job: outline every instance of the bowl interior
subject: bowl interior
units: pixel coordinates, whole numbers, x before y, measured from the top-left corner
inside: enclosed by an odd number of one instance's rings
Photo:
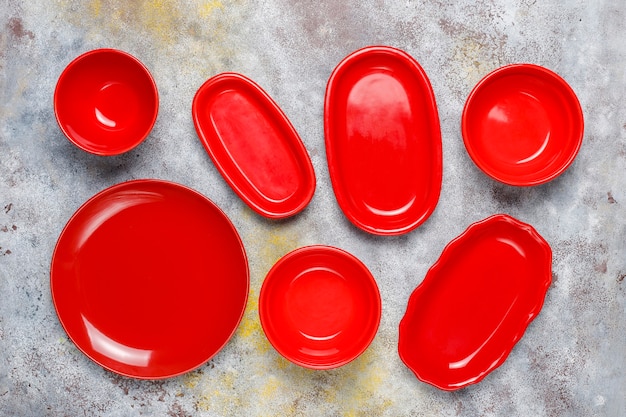
[[[581,107],[573,90],[560,76],[542,67],[528,64],[520,64],[503,67],[492,72],[477,84],[466,102],[462,119],[462,131],[466,148],[476,165],[492,178],[511,185],[534,185],[544,183],[561,174],[573,161],[581,145],[583,134],[583,117]]]
[[[340,366],[359,356],[369,345],[375,335],[380,321],[381,305],[378,288],[372,275],[360,261],[348,253],[335,248],[314,245],[294,251],[279,260],[268,274],[262,288],[259,307],[262,326],[269,340],[279,353],[296,364],[313,369],[328,369]]]
[[[150,73],[142,63],[132,56],[124,52],[110,49],[101,49],[88,52],[78,57],[68,65],[59,78],[55,91],[54,104],[56,116],[60,127],[69,140],[83,150],[100,155],[113,155],[125,152],[135,147],[145,139],[153,127],[158,111],[158,95],[155,83]]]

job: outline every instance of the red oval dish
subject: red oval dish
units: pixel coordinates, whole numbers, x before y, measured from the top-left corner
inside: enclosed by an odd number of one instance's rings
[[[541,184],[556,178],[572,164],[582,144],[584,125],[582,109],[574,91],[559,75],[545,68],[530,64],[514,64],[497,69],[486,76],[477,84],[467,99],[462,116],[462,134],[467,151],[474,162],[484,173],[496,180],[513,186],[528,186]]]
[[[62,231],[53,254],[51,266],[51,292],[59,319],[69,337],[83,353],[106,369],[126,376],[143,379],[157,379],[175,376],[200,366],[221,350],[234,333],[243,315],[249,288],[249,275],[246,255],[237,231],[223,212],[212,202],[197,192],[178,184],[157,180],[136,180],[113,186],[97,194],[78,209]]]
[[[424,222],[434,210],[439,199],[442,177],[442,150],[440,126],[435,98],[427,75],[418,63],[406,53],[394,48],[382,46],[373,46],[358,50],[345,58],[333,71],[326,89],[324,117],[327,158],[332,185],[339,205],[348,219],[358,227],[368,232],[383,235],[396,235],[409,232]]]
[[[312,369],[331,369],[344,365],[357,357],[369,346],[378,329],[381,313],[381,299],[375,280],[365,265],[348,252],[332,247],[319,245],[300,248],[284,256],[270,270],[262,286],[259,299],[259,311],[262,327],[269,341],[280,354],[295,364]]]
[[[85,53],[74,59],[60,75],[54,93],[54,108],[57,121],[65,136],[74,144],[85,151],[102,156],[117,155],[128,151],[140,144],[149,134],[156,120],[159,106],[157,87],[148,69],[136,58],[125,52],[113,49],[97,49]]]
[[[258,213],[269,218],[284,218],[298,213],[311,201],[315,188],[315,174],[307,152],[298,134],[284,113],[265,91],[250,79],[236,73],[222,73],[211,78],[202,85],[195,95],[192,106],[192,113],[195,127],[201,142],[226,181],[245,203]]]
[[[444,390],[455,390],[480,381],[491,371],[502,364],[529,324],[540,312],[548,288],[551,282],[551,250],[549,245],[532,227],[506,215],[494,215],[471,226],[446,246],[437,262],[431,267],[423,281],[410,296],[406,312],[399,326],[399,353],[402,360],[420,380]]]

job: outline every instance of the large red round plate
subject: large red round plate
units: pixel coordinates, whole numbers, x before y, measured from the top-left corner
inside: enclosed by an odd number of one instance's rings
[[[145,379],[155,379],[175,376],[200,366],[217,353],[232,336],[242,317],[249,289],[249,274],[247,260],[242,243],[232,223],[216,205],[199,193],[178,184],[157,180],[136,180],[113,186],[92,197],[72,217],[61,234],[53,255],[51,267],[51,288],[53,300],[59,319],[70,338],[82,352],[101,366],[123,375]]]

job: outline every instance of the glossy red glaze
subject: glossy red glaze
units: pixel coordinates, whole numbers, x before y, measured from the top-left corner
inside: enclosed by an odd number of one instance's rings
[[[462,133],[467,151],[477,166],[492,178],[510,185],[521,186],[537,185],[550,181],[566,170],[574,160],[582,144],[584,125],[582,109],[573,90],[561,77],[546,68],[529,64],[516,64],[499,68],[486,76],[475,87],[467,99],[462,117]]]
[[[115,155],[123,153],[135,147],[147,137],[156,121],[159,106],[157,87],[149,71],[139,60],[125,52],[112,49],[96,49],[79,56],[68,65],[59,77],[54,94],[54,108],[57,121],[64,134],[74,144],[85,151],[98,155]]]
[[[216,205],[199,193],[177,184],[156,180],[137,180],[116,185],[99,193],[86,202],[72,217],[61,234],[53,255],[51,267],[51,292],[58,316],[69,337],[84,354],[105,368],[120,374],[141,379],[155,379],[175,376],[200,366],[221,350],[233,334],[243,315],[249,288],[248,264],[242,243],[232,223]]]
[[[434,210],[439,199],[442,177],[442,149],[440,127],[435,97],[426,73],[414,59],[404,52],[390,47],[376,46],[359,50],[346,57],[334,70],[327,85],[324,114],[326,150],[330,176],[338,203],[348,219],[367,232],[383,235],[396,235],[409,232],[424,222]]]
[[[402,360],[419,379],[444,390],[455,390],[480,381],[491,371],[502,364],[529,324],[540,312],[548,288],[551,282],[551,250],[549,245],[532,227],[506,215],[495,215],[472,225],[462,234],[447,245],[438,261],[431,267],[423,281],[410,296],[406,312],[399,326],[399,353]]]
[[[351,254],[337,248],[319,245],[300,248],[286,255],[277,262],[269,272],[262,286],[259,301],[259,311],[262,327],[269,341],[280,354],[294,363],[310,369],[329,369],[341,366],[356,358],[369,346],[378,329],[381,313],[381,302],[378,287],[367,267]]]
[[[312,164],[303,143],[289,120],[270,96],[251,80],[239,74],[223,73],[211,78],[202,85],[195,95],[192,106],[192,112],[195,128],[202,143],[223,177],[244,202],[259,214],[269,218],[284,218],[298,213],[311,201],[315,188],[315,176]]]

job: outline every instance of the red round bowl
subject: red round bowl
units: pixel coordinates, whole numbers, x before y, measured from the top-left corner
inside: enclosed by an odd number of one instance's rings
[[[312,369],[330,369],[339,367],[355,359],[369,346],[378,329],[381,313],[381,299],[375,279],[364,264],[351,254],[333,247],[317,245],[300,248],[284,256],[270,270],[262,286],[259,301],[259,311],[262,327],[269,341],[280,354],[295,364]]]
[[[515,64],[499,68],[484,77],[474,88],[467,99],[462,116],[462,133],[466,149],[474,162],[484,173],[496,180],[513,186],[529,186],[545,183],[557,177],[569,167],[575,158],[582,144],[584,125],[582,109],[574,91],[559,75],[543,67],[530,64]]]
[[[66,67],[59,77],[54,94],[54,108],[57,121],[65,136],[78,147],[93,154],[105,156],[117,155],[128,151],[140,144],[149,134],[156,120],[158,109],[158,91],[153,78],[147,68],[136,58],[125,52],[112,49],[97,49],[78,56]]]

